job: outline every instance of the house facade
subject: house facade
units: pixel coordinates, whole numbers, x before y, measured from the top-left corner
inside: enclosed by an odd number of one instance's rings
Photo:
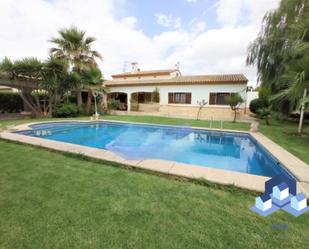
[[[186,117],[195,118],[199,108],[199,102],[205,100],[207,103],[200,113],[200,119],[224,119],[228,120],[233,118],[233,112],[228,104],[228,100],[232,94],[239,93],[245,101],[246,99],[247,79],[243,74],[201,75],[183,76],[179,69],[144,71],[141,71],[134,62],[131,72],[112,75],[112,80],[108,80],[104,82],[104,86],[108,87],[109,91],[107,97],[107,101],[115,99],[121,102],[119,109],[125,111],[134,111],[158,113],[158,115],[180,117]],[[245,102],[240,107],[238,114],[238,118],[242,118],[245,111]]]

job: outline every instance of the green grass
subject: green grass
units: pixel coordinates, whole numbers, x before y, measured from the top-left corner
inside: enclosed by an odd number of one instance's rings
[[[261,132],[275,142],[308,164],[309,164],[309,126],[307,123],[304,127],[304,135],[300,136],[296,135],[298,127],[298,124],[293,122],[283,121],[271,120],[271,125],[265,125],[264,122],[261,122],[260,129]]]
[[[247,192],[203,186],[189,182],[178,181],[154,175],[121,168],[87,160],[30,146],[0,140],[0,248],[54,248],[203,248],[308,248],[309,240],[309,213],[297,218],[281,211],[266,218],[259,217],[248,209],[254,202],[255,194]],[[288,224],[288,230],[277,230],[282,226]]]
[[[141,116],[121,115],[107,115],[102,117],[104,118],[102,119],[111,120],[127,121],[136,122],[140,122],[157,124],[176,125],[185,125],[189,126],[198,127],[209,128],[210,126],[210,121],[208,120],[196,120],[190,119],[174,118],[154,116]],[[234,123],[229,121],[224,121],[223,124],[223,128],[225,129],[240,130],[248,131],[250,127],[250,123],[238,122]],[[214,121],[212,124],[212,128],[220,128],[221,126],[221,122],[219,121]]]
[[[40,122],[49,121],[53,121],[70,120],[90,120],[90,118],[88,117],[80,117],[76,118],[36,118],[26,119],[8,120],[1,120],[0,118],[0,128],[5,129],[8,127],[6,126],[15,125],[19,125],[27,123]]]
[[[105,115],[100,117],[103,119],[108,120],[128,121],[133,122],[140,122],[157,124],[176,125],[185,125],[199,127],[209,128],[210,124],[209,120],[196,120],[188,119],[174,118],[155,116],[144,116],[122,115]],[[31,119],[9,120],[0,120],[0,127],[3,126],[4,127],[10,125],[15,125],[32,122],[50,121],[53,120],[57,121],[74,119],[85,120],[89,120],[89,117],[77,117],[79,118],[59,119],[55,118],[45,119]],[[249,130],[250,126],[250,123],[238,122],[234,123],[229,121],[223,121],[223,128],[226,129]],[[212,124],[212,128],[221,128],[221,122],[215,120]]]

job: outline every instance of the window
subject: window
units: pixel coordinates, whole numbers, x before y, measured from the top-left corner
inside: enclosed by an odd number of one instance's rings
[[[228,102],[232,94],[235,94],[233,93],[210,93],[209,96],[209,105],[228,105]]]
[[[174,102],[177,103],[186,103],[186,94],[184,93],[175,93],[174,98]]]
[[[191,104],[191,93],[177,92],[175,93],[168,93],[168,103],[171,104]]]

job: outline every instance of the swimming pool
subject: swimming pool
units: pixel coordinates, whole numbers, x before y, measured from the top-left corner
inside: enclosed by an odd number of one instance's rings
[[[226,132],[195,129],[188,127],[181,127],[154,125],[135,124],[106,122],[87,123],[77,122],[56,122],[52,123],[38,124],[31,126],[32,130],[21,131],[17,132],[25,135],[92,147],[99,148],[111,151],[121,156],[126,159],[160,159],[207,167],[215,168],[257,175],[271,177],[281,173],[289,175],[289,173],[278,163],[274,157],[270,154],[257,142],[247,133]]]

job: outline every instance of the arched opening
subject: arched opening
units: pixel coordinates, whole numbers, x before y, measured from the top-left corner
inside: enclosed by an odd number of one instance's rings
[[[131,110],[134,111],[156,112],[159,110],[159,94],[158,90],[155,89],[153,92],[135,92],[131,94]]]
[[[128,109],[127,100],[128,97],[126,93],[120,92],[112,92],[107,94],[107,102],[108,102],[112,100],[116,100],[120,102],[119,106],[117,110],[121,110],[124,111]]]

